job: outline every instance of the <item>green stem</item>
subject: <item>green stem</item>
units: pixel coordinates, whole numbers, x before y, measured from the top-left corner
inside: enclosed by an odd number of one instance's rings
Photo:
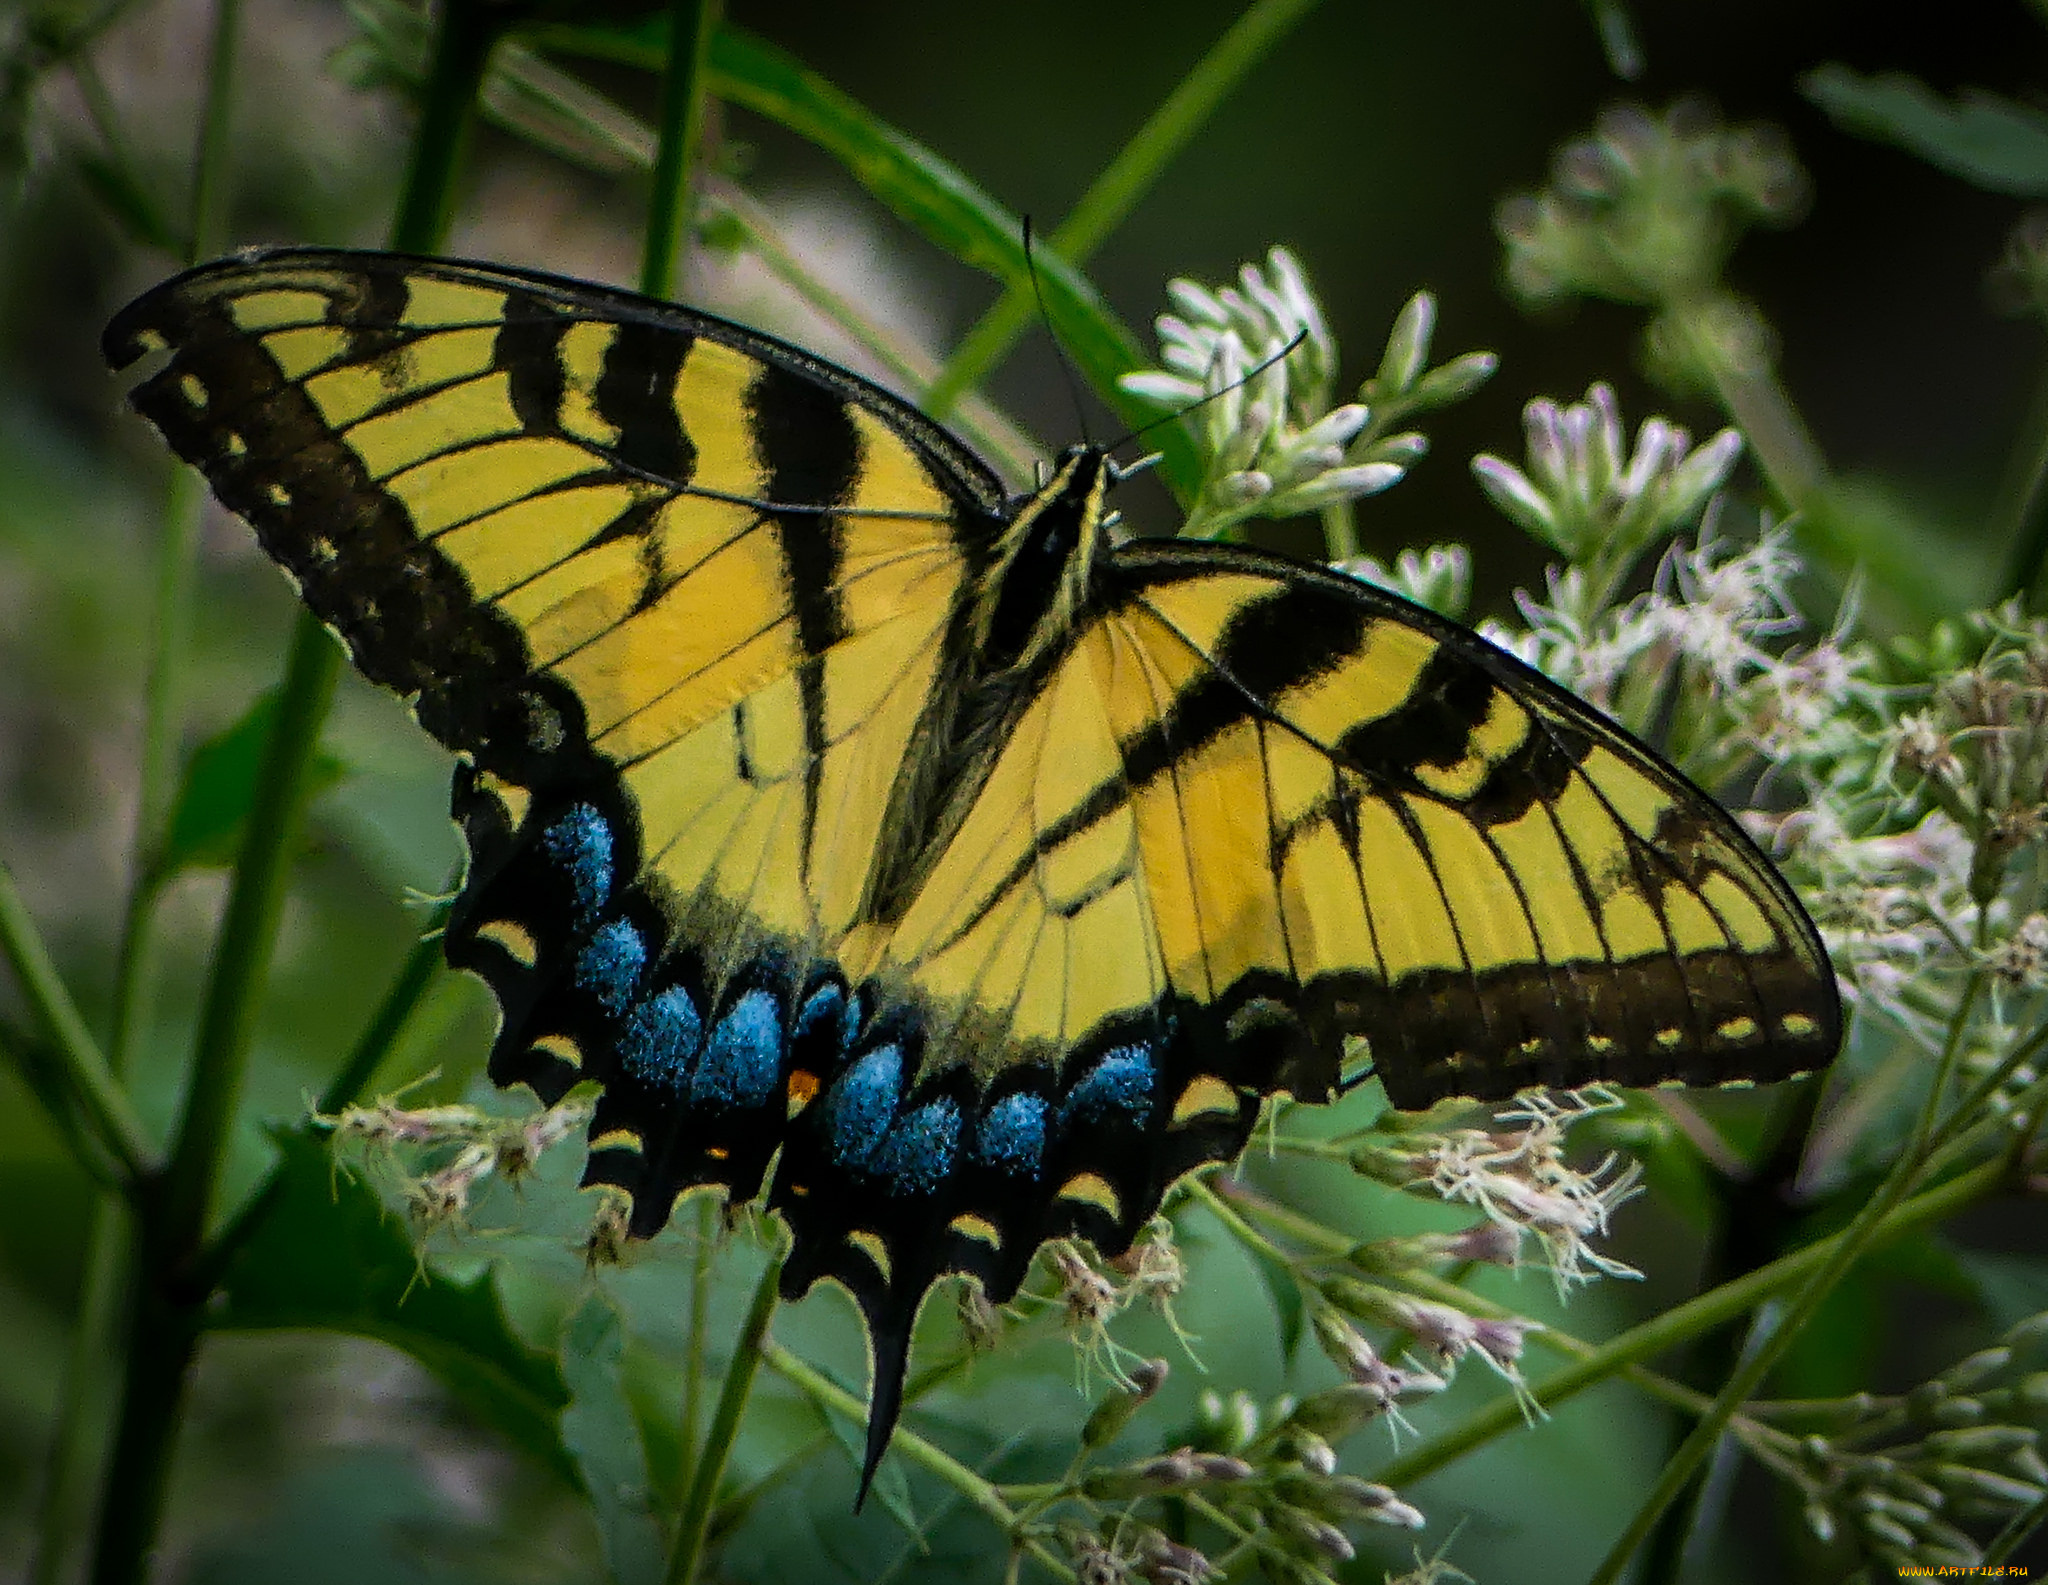
[[[1981,975],[1973,977],[1956,1007],[1936,1077],[1921,1108],[1909,1144],[1876,1191],[1847,1227],[1830,1239],[1827,1256],[1803,1282],[1774,1333],[1742,1361],[1665,1466],[1651,1492],[1592,1577],[1588,1585],[1615,1585],[1645,1539],[1715,1446],[1732,1416],[1758,1388],[1844,1276],[1874,1243],[1887,1219],[1911,1190],[1934,1140],[1939,1107],[1957,1063],[1961,1040],[1981,987]]]
[[[404,192],[391,234],[391,247],[402,252],[433,253],[443,245],[452,208],[456,177],[467,142],[472,111],[482,85],[493,47],[509,22],[511,7],[493,4],[490,0],[448,0],[440,15],[422,96],[421,119],[415,133]]]
[[[149,919],[159,890],[153,859],[175,788],[197,548],[205,497],[196,473],[180,466],[170,473],[163,516],[164,534],[159,548],[138,775],[138,810],[131,866],[131,885],[118,952],[110,1054],[115,1073],[125,1074],[148,1015]],[[202,120],[195,156],[184,263],[195,264],[219,251],[225,230],[226,176],[233,125],[235,70],[243,0],[217,0]]]
[[[718,1208],[710,1195],[699,1195],[696,1213],[696,1246],[693,1255],[680,1428],[683,1467],[694,1472],[701,1457],[700,1444],[708,1319],[708,1303],[716,1241]]]
[[[236,81],[236,58],[240,43],[242,0],[217,0],[208,66],[207,95],[195,157],[188,245],[192,264],[209,257],[221,247],[225,228],[226,192]]]
[[[1333,561],[1348,561],[1362,554],[1354,513],[1350,501],[1338,501],[1325,506],[1320,514],[1324,535],[1324,554],[1326,559]]]
[[[118,1081],[126,1077],[150,1014],[151,920],[159,889],[153,858],[174,793],[198,543],[204,499],[196,473],[175,467],[167,484],[157,567],[138,771],[138,793],[129,889],[120,932],[108,1048],[110,1075]],[[51,1585],[64,1576],[76,1545],[106,1404],[108,1364],[115,1354],[123,1265],[134,1258],[128,1222],[121,1208],[102,1198],[94,1203],[86,1234],[78,1312],[64,1375],[31,1575],[34,1585]],[[243,0],[217,0],[200,133],[195,153],[185,262],[193,263],[217,250],[222,230]],[[113,160],[126,168],[125,149],[95,73],[86,68],[77,74]]]
[[[692,184],[707,117],[706,65],[711,41],[722,18],[723,0],[672,0],[669,11],[670,44],[663,84],[657,148],[639,288],[645,295],[665,299],[675,296],[683,250],[687,247],[692,207]]]
[[[56,1585],[71,1577],[70,1564],[80,1536],[112,1396],[109,1375],[124,1288],[123,1274],[131,1255],[128,1246],[130,1223],[122,1205],[107,1195],[94,1197],[86,1236],[75,1323],[66,1357],[55,1435],[48,1456],[35,1551],[28,1577],[33,1585]]]
[[[1715,330],[1715,322],[1729,312],[1726,297],[1710,295],[1694,300],[1669,303],[1665,311],[1672,326],[1689,343],[1697,364],[1710,372],[1718,401],[1734,426],[1742,432],[1752,454],[1776,494],[1790,509],[1813,510],[1826,486],[1828,470],[1817,445],[1782,384],[1771,370],[1730,355]]]
[[[336,1114],[357,1100],[419,1006],[442,963],[439,931],[432,929],[414,945],[343,1064],[314,1105],[314,1110],[324,1115]],[[235,1255],[269,1215],[282,1188],[280,1169],[274,1165],[265,1180],[206,1246],[193,1265],[193,1287],[212,1292]],[[447,918],[445,905],[433,916],[436,926]]]
[[[49,956],[6,866],[0,863],[0,952],[11,966],[23,996],[47,1036],[56,1077],[62,1082],[67,1100],[84,1116],[97,1140],[112,1154],[131,1188],[141,1183],[155,1168],[155,1150],[124,1089],[98,1047]]]
[[[780,1460],[741,1491],[718,1506],[710,1530],[714,1537],[729,1532],[780,1483],[790,1478],[808,1459],[836,1444],[831,1431],[824,1430]],[[914,1373],[905,1386],[903,1401],[906,1409],[922,1401],[928,1394],[965,1372],[985,1350],[969,1343],[951,1356]],[[1008,1329],[1003,1335],[1014,1342],[1022,1329],[1031,1327],[1034,1323],[1028,1320]]]
[[[339,669],[339,648],[323,626],[300,618],[204,995],[192,1076],[160,1191],[144,1204],[137,1256],[125,1394],[105,1489],[94,1575],[96,1585],[131,1585],[141,1577],[161,1519],[176,1432],[206,1295],[190,1278],[225,1160],[247,1065],[259,996],[273,953],[290,857],[306,799],[308,769]]]
[[[2040,609],[2044,569],[2048,571],[2048,373],[2044,375],[2031,404],[2008,473],[2009,482],[1992,526],[1993,541],[2010,546],[2008,567],[2001,592],[2018,596],[2032,608]]]
[[[160,1523],[170,1473],[172,1446],[197,1339],[200,1310],[192,1295],[159,1285],[156,1268],[162,1247],[144,1218],[133,1265],[123,1386],[113,1449],[102,1486],[102,1501],[92,1575],[93,1585],[141,1585]]]
[[[1815,1272],[1839,1253],[1852,1229],[1844,1229],[1678,1306],[1597,1347],[1584,1358],[1530,1387],[1529,1397],[1548,1408],[1602,1382],[1623,1369],[1734,1320],[1768,1298]],[[1420,1480],[1523,1422],[1521,1406],[1512,1399],[1502,1399],[1409,1451],[1378,1472],[1375,1478],[1397,1486]],[[1998,1186],[2000,1165],[1987,1163],[1899,1204],[1881,1219],[1869,1247],[1949,1215]]]
[[[120,936],[109,1041],[110,1062],[115,1073],[126,1075],[150,1017],[151,919],[160,888],[154,859],[176,784],[178,745],[199,535],[205,499],[197,473],[180,466],[173,471],[167,485],[151,627],[152,647],[144,698],[144,715],[138,774],[138,808],[132,846],[130,886]]]
[[[1114,231],[1247,74],[1313,9],[1318,0],[1253,0],[1235,22],[1184,77],[1085,192],[1072,211],[1046,239],[1047,249],[1072,264],[1079,265]],[[926,394],[923,406],[934,417],[944,417],[967,390],[980,383],[1032,321],[1035,303],[1028,281],[1012,281],[1002,296],[967,333]]]
[[[352,1103],[362,1094],[425,996],[442,964],[441,930],[449,911],[445,903],[434,911],[427,931],[416,941],[343,1064],[315,1104],[318,1112],[333,1115]]]
[[[1011,1539],[1020,1541],[1020,1516],[1005,1500],[998,1488],[977,1472],[907,1428],[898,1425],[891,1439],[891,1451],[943,1480],[988,1517]],[[770,1341],[763,1352],[764,1362],[824,1409],[858,1423],[865,1421],[868,1405],[778,1344]],[[1023,1543],[1041,1564],[1063,1580],[1073,1581],[1074,1572],[1034,1538]]]
[[[924,350],[908,345],[874,318],[867,308],[820,277],[786,241],[770,217],[742,192],[722,187],[705,195],[717,216],[733,225],[744,245],[785,285],[847,335],[907,388],[927,389],[937,376],[937,364]],[[947,422],[1014,483],[1029,479],[1032,460],[1046,456],[1048,451],[987,400],[972,393],[963,396]]]
[[[703,1450],[697,1458],[692,1482],[678,1525],[676,1540],[665,1576],[668,1585],[693,1585],[701,1562],[713,1504],[763,1355],[774,1347],[766,1335],[776,1306],[783,1261],[779,1251],[764,1266],[727,1371]]]
[[[303,616],[296,627],[272,733],[268,741],[203,1000],[192,1077],[153,1219],[173,1259],[185,1259],[195,1248],[210,1215],[243,1084],[262,988],[267,977],[285,896],[289,865],[309,790],[307,774],[338,675],[341,651],[320,623]]]
[[[160,1525],[175,1439],[208,1291],[194,1276],[245,1073],[257,1002],[274,947],[292,849],[306,803],[310,764],[340,668],[340,649],[315,618],[300,614],[204,995],[194,1068],[161,1194],[146,1202],[134,1262],[125,1379],[112,1459],[105,1479],[93,1575],[95,1585],[139,1585]],[[428,253],[440,244],[469,113],[506,10],[482,0],[450,0],[439,18],[421,117],[393,237],[395,248]]]

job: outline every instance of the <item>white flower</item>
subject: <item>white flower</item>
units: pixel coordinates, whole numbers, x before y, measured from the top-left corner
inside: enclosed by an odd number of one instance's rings
[[[1574,1122],[1622,1104],[1612,1093],[1593,1089],[1556,1096],[1533,1092],[1496,1116],[1497,1123],[1524,1125],[1511,1133],[1466,1129],[1440,1136],[1428,1154],[1430,1188],[1447,1201],[1475,1206],[1493,1220],[1534,1235],[1561,1296],[1572,1286],[1589,1282],[1595,1272],[1613,1277],[1640,1277],[1634,1269],[1593,1249],[1590,1239],[1606,1236],[1612,1211],[1640,1192],[1641,1167],[1610,1154],[1588,1172],[1574,1168],[1564,1158],[1567,1131]]]
[[[1382,491],[1399,481],[1428,448],[1422,434],[1391,431],[1396,418],[1457,400],[1492,372],[1491,355],[1471,354],[1435,370],[1425,369],[1435,310],[1426,294],[1417,294],[1397,320],[1378,375],[1361,389],[1361,400],[1332,406],[1338,352],[1305,274],[1287,249],[1275,247],[1263,267],[1246,263],[1234,284],[1212,289],[1178,278],[1166,290],[1175,310],[1157,318],[1161,367],[1121,376],[1120,387],[1169,411],[1184,411],[1209,462],[1183,534],[1214,538],[1249,517],[1282,518],[1303,515]]]
[[[1641,546],[1689,521],[1726,479],[1742,448],[1737,432],[1725,428],[1695,451],[1687,431],[1657,416],[1639,426],[1633,448],[1628,448],[1614,393],[1605,383],[1594,383],[1583,402],[1562,406],[1550,398],[1533,399],[1524,410],[1526,470],[1489,453],[1474,457],[1471,467],[1484,493],[1505,516],[1576,563],[1600,560],[1623,568]]]

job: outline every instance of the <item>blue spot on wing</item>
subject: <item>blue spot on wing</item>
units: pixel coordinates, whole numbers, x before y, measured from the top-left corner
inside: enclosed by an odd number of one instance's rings
[[[1027,1091],[1009,1095],[991,1107],[981,1120],[975,1136],[975,1150],[984,1161],[1015,1176],[1034,1177],[1039,1173],[1046,1140],[1047,1105],[1043,1098]]]
[[[832,1151],[840,1164],[849,1168],[868,1169],[882,1143],[897,1102],[902,1076],[902,1051],[893,1042],[865,1055],[836,1081],[825,1103],[824,1119]]]
[[[690,1083],[690,1102],[730,1108],[760,1106],[772,1096],[781,1072],[782,1034],[779,1006],[770,992],[756,989],[744,993],[713,1029]]]
[[[1153,1101],[1154,1071],[1149,1048],[1141,1045],[1112,1048],[1071,1091],[1060,1109],[1063,1123],[1121,1120],[1142,1127],[1149,1117]]]
[[[837,983],[827,983],[816,990],[807,998],[797,1018],[794,1041],[799,1048],[808,1048],[820,1035],[832,1042],[832,1051],[835,1056],[851,1047],[858,1034],[860,1012],[858,998],[850,998]],[[819,1054],[814,1051],[806,1051],[814,1059]]]
[[[584,925],[610,901],[614,876],[614,848],[612,832],[601,813],[592,804],[578,803],[546,829],[541,844],[550,859],[569,875],[578,925]]]
[[[646,945],[638,930],[629,920],[617,919],[599,929],[578,956],[575,975],[578,984],[593,994],[608,1013],[621,1016],[631,1001],[646,961]]]
[[[960,1130],[960,1112],[954,1101],[942,1097],[917,1108],[900,1119],[875,1153],[872,1167],[888,1179],[891,1193],[902,1195],[930,1193],[937,1188],[951,1170]]]
[[[687,990],[672,986],[632,1010],[617,1044],[627,1069],[644,1082],[679,1092],[684,1089],[692,1059],[696,1054],[702,1032],[701,1018]]]

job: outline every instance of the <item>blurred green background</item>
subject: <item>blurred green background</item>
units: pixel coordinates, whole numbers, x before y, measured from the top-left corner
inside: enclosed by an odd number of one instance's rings
[[[1285,242],[1323,293],[1352,384],[1371,372],[1393,312],[1419,287],[1437,294],[1439,355],[1487,347],[1503,360],[1491,385],[1435,422],[1430,460],[1358,515],[1368,552],[1458,539],[1474,546],[1480,612],[1506,612],[1511,588],[1540,577],[1539,553],[1488,510],[1464,465],[1475,450],[1519,454],[1521,404],[1609,379],[1632,419],[1657,410],[1709,432],[1718,416],[1653,389],[1638,371],[1639,313],[1608,305],[1530,318],[1499,289],[1495,204],[1544,180],[1552,152],[1612,101],[1706,94],[1732,119],[1775,122],[1812,178],[1811,208],[1799,225],[1746,240],[1729,272],[1780,332],[1783,377],[1831,464],[1923,551],[1944,588],[1984,596],[2007,549],[1988,539],[2044,365],[2038,327],[1995,313],[1983,283],[2024,205],[1838,128],[1799,92],[1800,77],[1829,60],[2037,102],[2048,85],[2042,18],[2023,3],[1920,7],[1645,4],[1629,8],[1644,66],[1633,84],[1617,78],[1589,11],[1568,0],[1469,0],[1426,7],[1327,0],[1274,49],[1088,267],[1114,309],[1143,328],[1177,273],[1212,282]],[[101,366],[96,337],[111,310],[174,267],[110,210],[87,98],[70,72],[31,76],[22,43],[33,0],[0,0],[0,109],[14,158],[0,223],[0,848],[90,1018],[104,1007],[126,881],[151,564],[169,464]],[[195,1581],[573,1579],[596,1567],[589,1521],[557,1486],[456,1410],[422,1370],[375,1344],[290,1333],[210,1343],[179,1462],[160,1577]],[[740,4],[731,13],[1048,229],[1238,11],[1215,0]],[[289,907],[237,1150],[241,1184],[269,1159],[260,1120],[295,1116],[333,1068],[418,928],[405,889],[436,890],[458,853],[445,813],[445,762],[394,702],[349,679],[328,739],[348,775],[318,806]],[[377,244],[386,232],[411,123],[400,94],[350,85],[352,13],[332,0],[252,0],[233,140],[231,240]],[[0,1068],[0,1579],[22,1571],[79,1271],[88,1186],[11,1072]],[[1480,1580],[1527,1585],[1582,1576],[1654,1471],[1664,1423],[1614,1386],[1560,1414],[1534,1459],[1512,1440],[1413,1494],[1439,1520],[1486,1495],[1453,1556]],[[994,297],[990,284],[918,240],[813,148],[754,116],[722,112],[719,156],[828,279],[916,341],[943,351]],[[476,140],[450,252],[630,283],[643,219],[643,183],[573,169],[500,132]],[[92,51],[145,187],[168,212],[183,207],[211,8],[194,0],[134,0]],[[188,744],[234,721],[274,678],[296,604],[241,525],[209,509],[200,576]],[[872,1576],[906,1546],[885,1515],[847,1521],[848,1474],[829,1459],[763,1501],[726,1556],[731,1577],[808,1579],[833,1566]],[[579,1290],[571,1162],[486,1218],[522,1231],[468,1236],[463,1260],[514,1253],[513,1318],[542,1343]],[[223,873],[181,879],[164,905],[158,1006],[133,1087],[152,1127],[168,1124]],[[1284,1375],[1265,1290],[1219,1248],[1181,1305],[1215,1384],[1277,1391]],[[442,983],[378,1086],[438,1068],[430,1095],[460,1096],[475,1076],[491,1020],[479,987]],[[1069,1428],[1079,1412],[1065,1346],[1052,1342],[958,1395],[948,1414]],[[1847,1333],[1901,1373],[1954,1356],[1960,1307],[1880,1290]],[[686,297],[859,361],[743,258],[700,256]],[[639,1390],[670,1402],[683,1250],[674,1234],[618,1283],[646,1345]],[[1029,431],[1056,448],[1078,424],[1045,337],[1033,335],[990,387]],[[1601,1292],[1573,1307],[1572,1328],[1597,1335],[1604,1307],[1653,1308],[1685,1232],[1645,1211],[1625,1219],[1620,1252],[1654,1268],[1649,1291]],[[777,1335],[861,1380],[846,1307],[821,1296],[785,1318]],[[983,1526],[940,1524],[917,1576],[996,1579]],[[1715,1579],[1781,1579],[1768,1515],[1713,1564]],[[1369,1226],[1385,1197],[1340,1181],[1311,1187],[1334,1224]],[[768,1393],[754,1459],[809,1434],[798,1408]],[[2004,1318],[2048,1305],[2037,1267],[2006,1262]],[[651,115],[652,82],[622,68],[593,68],[592,82]],[[1133,1344],[1174,1358],[1180,1409],[1201,1378],[1168,1341],[1138,1329]],[[739,1251],[713,1311],[736,1327],[751,1254]],[[1165,494],[1129,506],[1143,529],[1172,530]],[[1544,1284],[1524,1280],[1511,1301],[1546,1313]],[[1957,1289],[1946,1265],[1915,1274],[1925,1290]],[[1984,1239],[2024,1248],[2038,1233],[1986,1227]]]

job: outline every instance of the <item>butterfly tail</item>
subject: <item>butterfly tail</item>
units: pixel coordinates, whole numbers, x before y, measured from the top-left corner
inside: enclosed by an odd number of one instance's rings
[[[908,1307],[897,1305],[867,1315],[873,1358],[866,1444],[855,1504],[856,1514],[862,1509],[901,1412],[908,1353],[915,1315],[915,1304]]]

